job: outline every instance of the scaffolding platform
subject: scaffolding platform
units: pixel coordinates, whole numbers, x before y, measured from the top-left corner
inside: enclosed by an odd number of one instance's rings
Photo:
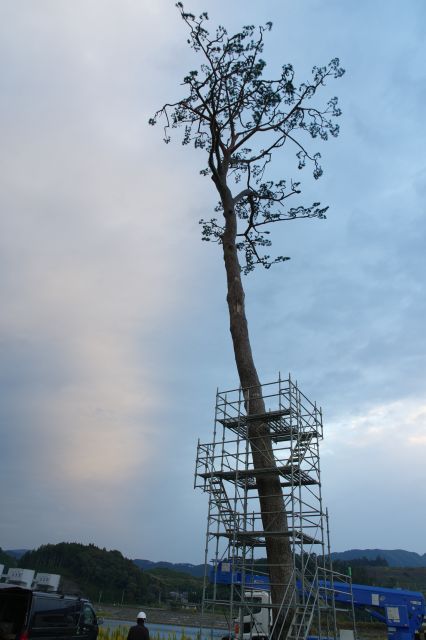
[[[314,631],[318,638],[337,638],[336,613],[333,599],[322,597],[317,584],[330,579],[331,565],[328,532],[328,519],[322,503],[319,443],[323,436],[322,413],[320,408],[309,400],[290,377],[256,388],[237,389],[217,393],[213,437],[209,443],[198,443],[194,485],[209,495],[205,558],[206,565],[214,568],[226,563],[239,570],[240,585],[230,584],[225,598],[223,585],[216,584],[206,574],[203,593],[203,607],[205,611],[226,612],[230,638],[233,633],[233,619],[243,610],[253,616],[256,607],[250,594],[253,589],[253,576],[258,574],[261,565],[266,576],[277,575],[277,565],[269,566],[265,556],[268,540],[287,538],[290,546],[292,562],[290,583],[286,585],[286,602],[271,602],[268,606],[282,617],[284,608],[292,616],[290,640],[304,640]],[[286,516],[286,527],[264,527],[258,491],[260,485],[273,476],[277,477]],[[269,437],[268,466],[255,468],[253,454],[261,445]],[[257,407],[260,395],[266,410],[261,413],[250,413],[250,395],[255,398]],[[279,630],[274,630],[274,637],[280,637]],[[302,595],[297,587],[304,584]]]
[[[266,543],[266,537],[272,537],[276,538],[283,537],[290,538],[294,537],[306,544],[312,545],[317,544],[321,544],[321,540],[312,537],[300,531],[290,530],[292,531],[272,530],[248,531],[247,532],[241,531],[236,532],[231,530],[225,530],[217,533],[216,535],[236,539],[236,544],[240,543],[249,544],[258,547],[264,547]]]

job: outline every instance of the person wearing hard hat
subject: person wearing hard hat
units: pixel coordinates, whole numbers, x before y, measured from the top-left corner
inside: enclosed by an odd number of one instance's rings
[[[142,611],[138,613],[136,620],[137,624],[131,627],[128,633],[127,640],[149,640],[149,631],[145,625],[146,617],[146,613]]]

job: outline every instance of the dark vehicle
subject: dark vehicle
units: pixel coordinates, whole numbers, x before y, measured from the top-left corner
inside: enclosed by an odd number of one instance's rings
[[[90,602],[86,599],[70,596],[34,591],[30,589],[0,583],[0,640],[97,640],[99,622]]]

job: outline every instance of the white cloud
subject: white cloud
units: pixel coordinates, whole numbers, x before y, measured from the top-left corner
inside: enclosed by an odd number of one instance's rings
[[[357,449],[373,448],[392,453],[396,457],[404,452],[404,456],[409,455],[416,455],[416,444],[423,441],[426,428],[426,406],[421,404],[421,398],[405,398],[400,400],[371,407],[367,412],[356,415],[340,416],[339,423],[333,422],[327,425],[327,439],[336,451],[344,447],[349,447]]]

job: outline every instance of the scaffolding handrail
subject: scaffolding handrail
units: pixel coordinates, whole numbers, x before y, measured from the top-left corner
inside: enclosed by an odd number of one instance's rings
[[[266,408],[265,413],[251,415],[245,406],[251,389],[236,389],[217,393],[213,441],[198,445],[194,484],[209,495],[206,540],[206,564],[211,557],[216,563],[222,559],[238,562],[243,579],[239,586],[233,582],[229,582],[229,602],[230,618],[235,607],[244,600],[243,583],[249,586],[252,575],[256,574],[255,565],[268,541],[274,537],[288,537],[292,555],[287,564],[291,575],[286,571],[286,583],[279,585],[276,577],[276,587],[284,590],[286,603],[275,602],[268,605],[268,610],[281,611],[273,620],[291,615],[294,619],[292,640],[296,640],[302,632],[296,623],[310,627],[313,619],[331,628],[335,628],[335,608],[332,602],[324,603],[318,580],[324,574],[330,551],[326,546],[328,535],[328,521],[323,507],[319,447],[323,435],[322,410],[302,393],[297,384],[289,377],[261,386],[261,392]],[[284,528],[264,525],[258,490],[261,480],[271,474],[278,475],[288,526]],[[257,423],[264,423],[272,443],[272,460],[259,469],[254,467],[254,449],[262,439],[250,433],[250,427]],[[204,589],[205,600],[209,607],[223,607],[225,598],[223,591],[214,587],[212,596]],[[304,582],[306,593],[302,599],[297,593],[296,579]],[[275,565],[274,574],[280,575],[279,567],[284,568],[284,563]],[[267,574],[273,567],[266,566]]]

